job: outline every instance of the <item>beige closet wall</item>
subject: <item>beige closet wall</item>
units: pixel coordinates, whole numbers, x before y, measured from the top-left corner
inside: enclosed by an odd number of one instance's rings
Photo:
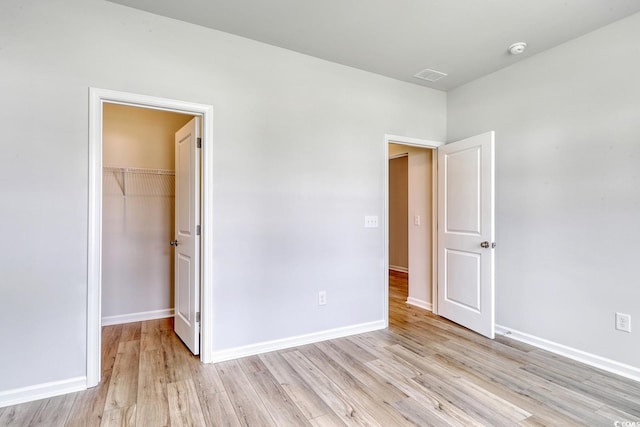
[[[389,268],[393,270],[408,272],[408,165],[408,156],[389,159]]]
[[[165,111],[141,108],[114,104],[104,104],[103,109],[103,164],[107,166],[161,169],[174,170],[174,132],[188,122],[192,117],[188,115]]]

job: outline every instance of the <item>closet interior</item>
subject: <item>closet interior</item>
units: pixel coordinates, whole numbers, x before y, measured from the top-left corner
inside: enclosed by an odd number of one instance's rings
[[[173,239],[175,179],[174,144],[175,132],[190,120],[192,116],[178,113],[114,104],[105,104],[103,110],[103,160],[102,247],[102,324],[106,325],[173,316],[174,307],[173,284],[173,252],[169,242]]]

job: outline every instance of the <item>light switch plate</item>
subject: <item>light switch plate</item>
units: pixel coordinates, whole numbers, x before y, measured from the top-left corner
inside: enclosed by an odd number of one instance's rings
[[[378,216],[365,216],[364,227],[367,228],[377,228],[378,226]]]

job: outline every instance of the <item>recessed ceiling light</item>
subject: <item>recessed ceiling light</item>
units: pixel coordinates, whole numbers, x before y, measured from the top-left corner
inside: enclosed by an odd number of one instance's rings
[[[413,76],[430,82],[434,82],[442,78],[447,77],[447,74],[445,73],[430,69],[424,69]]]
[[[509,46],[508,51],[513,55],[518,55],[524,52],[527,46],[527,43],[523,42],[518,42]]]

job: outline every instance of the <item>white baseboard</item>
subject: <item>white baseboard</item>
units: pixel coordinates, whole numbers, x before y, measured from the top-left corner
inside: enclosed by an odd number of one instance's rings
[[[174,315],[174,309],[163,309],[161,310],[156,310],[144,312],[132,313],[123,315],[109,316],[102,317],[102,326],[105,326],[121,324],[133,322],[145,321],[173,317]]]
[[[411,297],[407,297],[406,303],[426,310],[431,311],[432,311],[432,303],[422,300]]]
[[[0,408],[32,401],[53,397],[64,394],[85,390],[87,389],[86,376],[65,380],[52,382],[10,390],[0,391]]]
[[[389,270],[405,273],[408,273],[409,271],[407,267],[403,267],[399,266],[389,265]]]
[[[382,329],[386,327],[385,320],[366,323],[308,334],[249,345],[213,352],[213,363],[225,361],[264,353],[318,342]]]
[[[640,381],[640,368],[635,367],[628,365],[606,358],[544,339],[500,325],[495,325],[495,333],[511,338],[560,355],[586,364],[636,381]]]

